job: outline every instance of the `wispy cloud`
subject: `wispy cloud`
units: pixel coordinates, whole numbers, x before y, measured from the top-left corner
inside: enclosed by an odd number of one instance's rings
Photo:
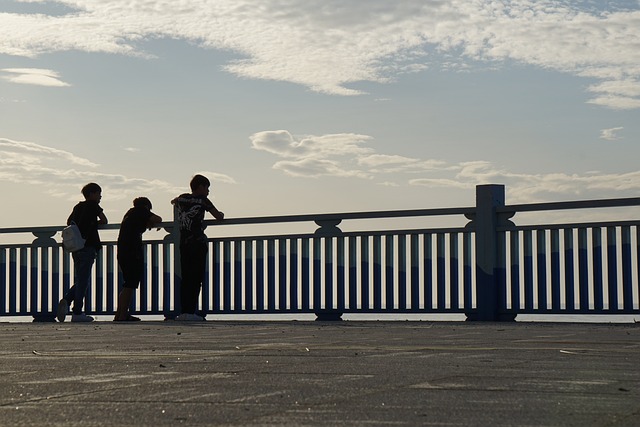
[[[353,2],[334,0],[315,2],[304,0],[231,0],[176,2],[172,0],[103,0],[64,0],[64,4],[78,12],[61,15],[3,13],[0,17],[3,36],[0,40],[0,53],[31,57],[47,52],[71,50],[137,55],[145,55],[138,48],[138,42],[155,37],[168,37],[192,41],[203,47],[235,52],[242,58],[226,65],[226,71],[248,78],[286,81],[304,85],[314,91],[339,95],[356,95],[362,92],[350,87],[351,83],[365,81],[385,83],[404,73],[417,71],[437,64],[444,54],[448,59],[439,65],[467,68],[477,60],[500,66],[501,61],[514,61],[598,80],[587,90],[594,95],[589,103],[613,109],[640,109],[639,83],[640,79],[640,5],[626,2],[615,5],[565,0],[511,0],[499,2],[488,0],[410,0],[399,2],[376,0]]]
[[[53,87],[65,87],[71,85],[59,79],[60,75],[54,71],[45,69],[27,68],[6,68],[4,69],[0,69],[0,72],[5,73],[0,77],[10,82],[14,83]]]
[[[276,160],[272,167],[291,176],[304,178],[331,177],[369,179],[383,186],[424,186],[432,188],[444,188],[469,190],[480,184],[501,183],[508,186],[512,202],[528,202],[561,197],[619,195],[635,194],[640,191],[640,170],[620,173],[608,173],[590,172],[582,174],[551,173],[541,174],[529,174],[512,171],[483,160],[457,163],[451,163],[436,159],[421,159],[379,153],[365,145],[373,139],[367,135],[341,134],[297,137],[284,130],[259,132],[250,137],[254,149],[268,152],[283,160]],[[611,128],[605,135],[615,138],[615,133],[623,128]],[[342,141],[343,146],[335,145],[334,141]]]
[[[179,193],[184,189],[162,180],[131,177],[120,174],[105,172],[99,165],[88,159],[77,156],[69,152],[31,142],[17,141],[5,138],[0,138],[0,181],[5,181],[39,186],[46,188],[48,192],[59,197],[76,198],[79,188],[87,182],[96,181],[110,193],[110,198],[116,200],[153,192]]]
[[[600,138],[605,140],[612,141],[618,140],[622,138],[618,136],[618,132],[624,129],[624,127],[613,127],[615,128],[602,129],[601,132]]]

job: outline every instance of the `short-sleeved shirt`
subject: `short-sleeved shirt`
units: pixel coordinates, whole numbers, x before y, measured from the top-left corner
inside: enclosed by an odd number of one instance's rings
[[[153,214],[150,210],[143,207],[133,207],[127,211],[123,218],[120,228],[117,243],[119,251],[139,251],[142,247],[142,235],[147,228],[149,220]]]
[[[85,246],[91,246],[101,249],[101,243],[98,231],[98,217],[103,211],[97,201],[87,200],[86,201],[80,202],[74,207],[72,212],[67,221],[68,224],[74,222],[79,228],[83,238],[86,239]]]
[[[204,225],[204,214],[214,208],[213,203],[205,196],[198,196],[191,194],[185,193],[176,198],[174,203],[177,208],[177,216],[180,226],[181,244],[189,244],[195,242],[206,243],[207,238],[204,232],[206,225]]]

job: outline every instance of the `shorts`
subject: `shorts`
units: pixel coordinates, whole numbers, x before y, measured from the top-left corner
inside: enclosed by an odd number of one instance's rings
[[[126,251],[122,252],[118,250],[118,263],[123,276],[124,282],[123,287],[132,289],[136,289],[138,288],[143,277],[144,265],[144,260],[139,254]]]

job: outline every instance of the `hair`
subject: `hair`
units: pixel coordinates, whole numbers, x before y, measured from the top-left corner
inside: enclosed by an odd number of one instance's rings
[[[150,200],[148,198],[144,197],[138,197],[133,200],[133,206],[136,207],[145,207],[149,209],[150,210],[152,209],[152,205]]]
[[[199,186],[204,185],[205,187],[209,187],[210,183],[209,179],[202,175],[196,174],[198,175],[193,176],[190,183],[190,187],[192,191],[196,191],[196,190]]]
[[[87,198],[92,194],[95,193],[100,192],[102,191],[101,187],[97,184],[92,182],[92,183],[87,184],[83,187],[81,191],[84,197]]]

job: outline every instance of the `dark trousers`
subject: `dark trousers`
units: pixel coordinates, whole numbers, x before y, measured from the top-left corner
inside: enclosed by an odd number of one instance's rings
[[[189,313],[194,314],[197,308],[201,288],[204,277],[206,265],[206,260],[208,248],[206,243],[196,242],[192,242],[180,246],[182,280],[180,285],[181,313]]]
[[[85,247],[72,253],[74,264],[74,284],[65,295],[64,299],[70,304],[73,302],[73,314],[82,314],[84,301],[91,282],[91,271],[97,255],[97,249],[92,246],[85,246]]]

